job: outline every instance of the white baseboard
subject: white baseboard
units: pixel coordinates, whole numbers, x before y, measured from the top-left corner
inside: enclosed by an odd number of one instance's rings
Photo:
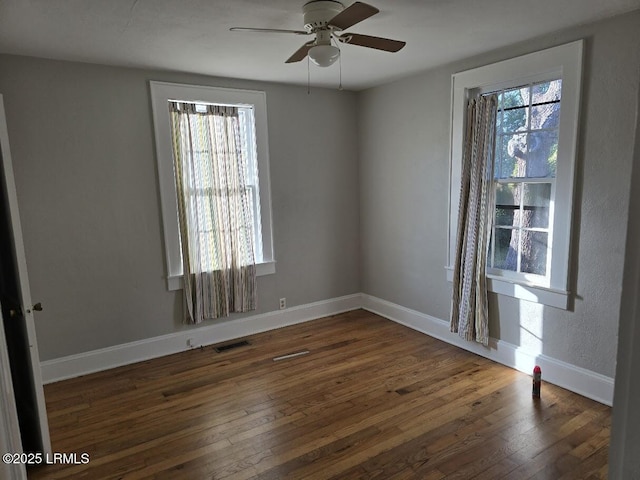
[[[42,379],[45,384],[109,369],[116,367],[184,351],[194,347],[187,346],[188,339],[193,339],[196,347],[210,345],[312,320],[361,308],[362,304],[360,293],[346,296],[237,319],[221,321],[213,324],[156,337],[41,362]]]
[[[449,322],[369,295],[362,294],[362,307],[367,310],[423,333],[484,357],[531,375],[534,366],[539,365],[542,369],[544,381],[560,386],[569,390],[607,405],[611,406],[613,402],[614,379],[567,363],[547,356],[543,354],[535,355],[524,351],[517,346],[507,342],[490,338],[489,347],[485,347],[478,343],[465,341],[456,334],[450,332]]]
[[[613,401],[614,379],[544,355],[534,355],[508,342],[491,338],[487,348],[474,342],[468,342],[449,331],[449,322],[366,294],[355,294],[346,296],[261,314],[234,320],[225,320],[214,324],[161,336],[42,362],[41,367],[43,380],[45,384],[179,352],[194,347],[187,346],[187,339],[194,339],[196,346],[204,346],[231,340],[344,312],[362,308],[425,334],[528,374],[532,372],[534,365],[541,365],[545,381],[554,384],[607,405],[611,406]]]

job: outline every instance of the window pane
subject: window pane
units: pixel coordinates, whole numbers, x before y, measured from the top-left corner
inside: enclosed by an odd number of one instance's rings
[[[519,205],[519,184],[509,183],[511,184],[501,184],[499,182],[496,186],[496,226],[514,226],[514,214]]]
[[[523,106],[529,105],[529,86],[526,87],[518,88],[504,91],[502,97],[502,104],[498,107],[505,109],[512,107]]]
[[[548,129],[557,129],[560,115],[560,103],[548,103],[541,105],[531,107],[531,130]]]
[[[254,111],[252,107],[238,107],[239,119],[239,125],[241,140],[243,147],[243,158],[246,177],[246,181],[248,185],[258,185],[258,171],[256,157],[255,128],[255,122]]]
[[[503,149],[506,156],[501,158],[502,164],[502,172],[504,176],[503,178],[514,177],[522,177],[526,176],[527,150],[527,134],[519,133],[518,134],[506,135],[503,140]]]
[[[534,232],[523,230],[521,234],[521,248],[522,252],[521,263],[521,271],[525,273],[531,273],[545,276],[546,272],[547,252],[548,234],[545,232]]]
[[[496,178],[511,178],[516,167],[515,158],[509,155],[509,136],[498,136],[496,147],[496,157],[495,162]]]
[[[524,130],[528,128],[529,107],[519,107],[513,108],[508,109],[503,112],[503,118],[501,124],[501,131],[511,133]]]
[[[527,177],[532,178],[552,178],[556,176],[557,164],[558,134],[557,130],[542,130],[544,131],[533,132],[528,134],[527,145],[527,162],[526,166],[527,170]]]
[[[532,90],[532,103],[534,104],[548,101],[557,100],[561,99],[561,89],[562,79],[552,80],[554,81],[545,82],[533,85]]]
[[[549,228],[549,210],[551,191],[551,184],[547,183],[542,183],[538,184],[523,184],[523,204],[524,208],[523,217],[523,227],[540,228]]]
[[[519,231],[517,230],[504,228],[496,228],[494,231],[495,238],[494,251],[494,261],[493,266],[498,269],[516,271],[517,269],[517,252],[516,247],[518,240]]]

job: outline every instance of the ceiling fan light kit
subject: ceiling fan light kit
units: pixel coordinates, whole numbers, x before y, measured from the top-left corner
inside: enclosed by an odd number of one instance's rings
[[[321,67],[327,67],[333,64],[339,58],[340,54],[340,50],[336,47],[332,45],[317,45],[310,48],[308,52],[308,56],[312,62]]]
[[[332,40],[338,42],[390,52],[396,52],[405,46],[405,42],[384,38],[352,33],[338,34],[344,30],[378,13],[379,9],[362,2],[356,2],[345,8],[339,1],[314,0],[305,4],[303,8],[303,18],[304,30],[294,30],[240,27],[232,27],[230,31],[236,31],[266,33],[286,33],[300,35],[315,35],[315,40],[306,43],[287,59],[285,63],[296,63],[307,57],[317,65],[323,67],[327,67],[335,63],[340,58],[340,49],[332,44]]]

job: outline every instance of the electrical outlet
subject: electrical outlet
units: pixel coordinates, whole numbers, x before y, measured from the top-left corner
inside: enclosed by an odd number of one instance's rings
[[[280,310],[285,309],[286,307],[286,298],[280,298],[279,302],[279,306]]]

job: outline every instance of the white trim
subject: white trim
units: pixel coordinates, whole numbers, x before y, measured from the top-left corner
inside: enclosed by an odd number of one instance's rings
[[[168,291],[181,288],[174,278],[182,276],[182,258],[180,246],[176,193],[173,166],[173,158],[168,104],[169,100],[181,100],[195,102],[236,105],[248,105],[254,108],[259,190],[260,194],[260,211],[262,242],[262,252],[256,252],[257,260],[263,263],[274,263],[269,157],[266,92],[261,91],[245,90],[150,81],[150,87],[159,182],[164,233]],[[275,271],[275,265],[270,265],[271,270]]]
[[[341,297],[242,318],[233,320],[224,320],[208,325],[160,336],[42,362],[41,365],[44,383],[50,383],[167,355],[199,347],[227,341],[344,312],[361,308],[361,298],[360,293]],[[193,339],[193,346],[188,346],[189,339]]]
[[[559,138],[556,180],[551,208],[553,221],[550,233],[550,243],[552,252],[549,278],[545,278],[545,284],[535,285],[551,292],[568,292],[574,181],[577,149],[583,53],[583,39],[574,42],[502,61],[452,75],[450,150],[450,171],[449,220],[447,254],[447,266],[451,267],[454,263],[461,171],[465,106],[469,97],[476,92],[492,91],[533,82],[562,78],[562,104],[559,125]],[[507,295],[515,294],[516,298],[530,298],[527,284],[518,280],[499,280],[499,275],[493,275],[494,292]],[[568,302],[557,295],[541,294],[537,302],[566,309]],[[508,287],[515,283],[523,285],[523,289]],[[525,297],[516,295],[521,291],[525,292]],[[550,298],[551,303],[545,303],[545,298]]]
[[[557,308],[568,310],[569,295],[568,291],[557,290],[507,279],[503,277],[487,274],[488,283],[487,281],[488,290],[492,292]],[[447,279],[451,283],[453,280],[453,268],[445,266]]]
[[[271,330],[362,308],[425,334],[525,373],[530,374],[535,364],[542,366],[545,381],[552,383],[607,405],[612,405],[614,382],[612,378],[567,363],[544,355],[533,355],[508,342],[491,338],[489,349],[473,342],[467,342],[449,331],[449,322],[366,294],[354,294],[341,297],[223,322],[166,335],[46,361],[41,364],[44,382],[50,383],[195,348],[236,339]],[[195,339],[192,347],[187,345],[188,339]]]
[[[543,372],[543,380],[559,386],[604,404],[611,406],[613,402],[614,379],[568,363],[543,355],[533,355],[508,342],[490,338],[488,349],[477,343],[466,341],[449,330],[449,322],[437,318],[363,293],[362,298],[363,308],[386,318],[433,337],[530,375],[535,365],[540,365]]]

